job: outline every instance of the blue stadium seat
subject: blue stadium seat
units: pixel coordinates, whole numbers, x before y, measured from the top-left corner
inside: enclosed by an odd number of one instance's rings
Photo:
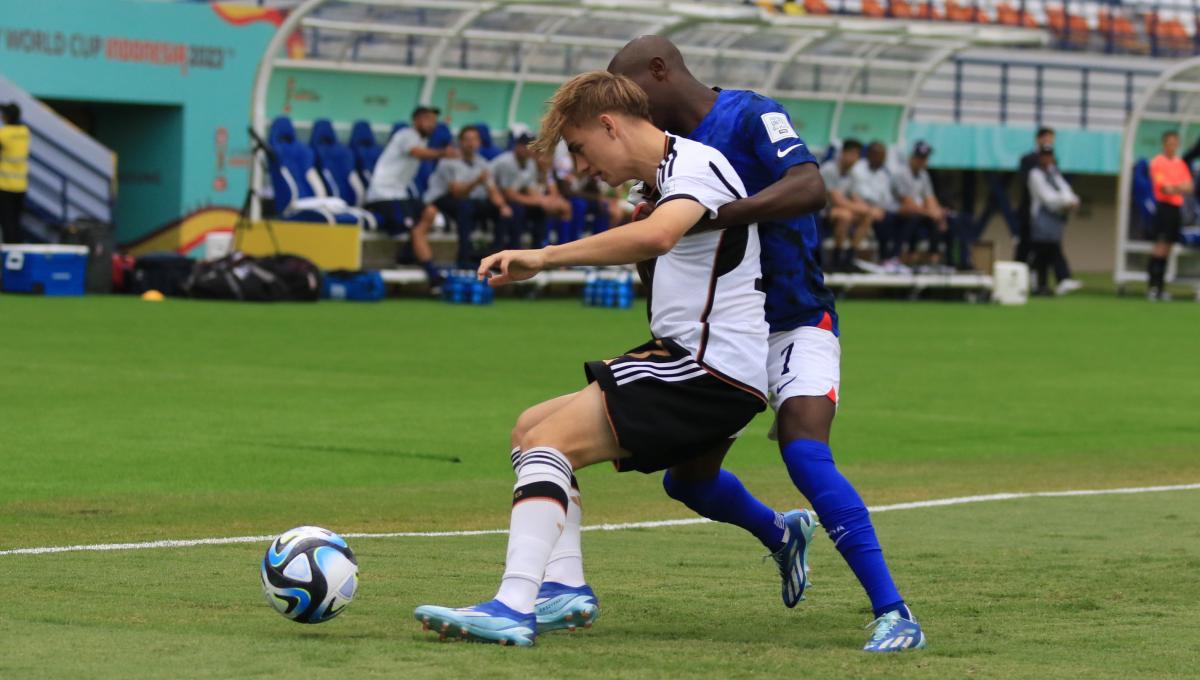
[[[344,200],[350,206],[360,205],[365,191],[365,187],[356,172],[355,161],[350,148],[340,143],[337,137],[331,121],[327,119],[319,119],[314,122],[310,138],[310,145],[314,153],[318,170],[329,193]]]
[[[355,165],[364,186],[369,186],[374,167],[384,148],[379,145],[369,122],[365,120],[358,120],[353,125],[350,136],[349,145],[355,159]]]
[[[481,142],[479,153],[482,157],[489,161],[504,152],[494,144],[494,140],[489,126],[485,123],[478,123],[474,125],[479,131]]]
[[[281,116],[272,121],[268,136],[268,144],[270,148],[269,168],[274,194],[274,201],[277,214],[284,220],[326,222],[332,224],[361,224],[364,220],[339,199],[328,197],[316,169],[314,151],[298,141],[293,124],[289,118]]]
[[[1131,192],[1132,190],[1132,201],[1135,211],[1134,217],[1140,229],[1148,231],[1153,224],[1157,211],[1149,169],[1148,159],[1142,158],[1136,161],[1133,170]]]
[[[453,135],[446,124],[439,122],[427,141],[428,149],[441,149],[450,146],[453,141]],[[437,166],[437,160],[422,160],[414,182],[419,192],[418,196],[423,196],[428,188],[428,182]]]

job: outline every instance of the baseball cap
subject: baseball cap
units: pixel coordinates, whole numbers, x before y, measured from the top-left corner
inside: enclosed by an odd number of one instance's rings
[[[514,132],[514,137],[513,138],[514,144],[531,144],[536,138],[527,131],[521,131],[519,132]]]
[[[933,148],[928,143],[923,140],[919,140],[914,145],[912,149],[912,154],[914,157],[927,158],[933,153]]]
[[[415,117],[427,113],[432,113],[436,115],[440,115],[440,109],[431,106],[423,105],[419,105],[412,111],[411,117]]]

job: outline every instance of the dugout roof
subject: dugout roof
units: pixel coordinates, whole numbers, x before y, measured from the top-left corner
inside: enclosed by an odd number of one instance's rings
[[[748,6],[638,0],[585,0],[581,3],[456,0],[310,0],[294,9],[267,50],[256,83],[255,124],[265,129],[265,94],[270,72],[276,65],[298,68],[425,76],[421,99],[428,102],[439,75],[522,83],[558,83],[582,71],[605,68],[614,53],[633,38],[650,32],[668,36],[679,45],[697,78],[729,88],[750,88],[777,97],[886,104],[909,108],[926,76],[956,51],[970,45],[1044,44],[1047,36],[1042,30],[856,18],[785,16]],[[297,28],[304,37],[304,55],[287,55],[287,36]]]
[[[419,101],[431,103],[439,77],[504,82],[515,88],[508,102],[507,124],[521,122],[518,109],[536,90],[541,102],[544,89],[583,71],[605,68],[613,55],[632,38],[651,32],[669,37],[679,46],[694,74],[704,82],[728,88],[750,88],[781,100],[789,107],[806,105],[823,108],[806,133],[816,141],[838,138],[847,106],[863,106],[899,139],[922,84],[935,68],[963,47],[983,45],[1042,45],[1049,35],[1038,29],[829,16],[788,16],[745,5],[647,0],[585,0],[576,3],[500,0],[308,0],[292,10],[268,46],[255,77],[252,122],[259,133],[266,131],[268,90],[274,69],[367,73],[422,78]],[[302,44],[293,37],[298,30]]]

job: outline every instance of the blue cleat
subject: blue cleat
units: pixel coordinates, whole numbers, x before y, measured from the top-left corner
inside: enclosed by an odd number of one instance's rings
[[[496,600],[492,600],[476,605],[455,609],[430,605],[423,605],[416,608],[413,616],[422,623],[423,629],[436,631],[442,640],[449,638],[506,645],[533,646],[536,635],[536,618],[533,613],[523,614]]]
[[[574,587],[555,582],[544,582],[538,594],[535,609],[538,633],[564,629],[574,632],[578,626],[589,628],[599,615],[598,601],[592,589],[586,585]]]
[[[771,554],[779,569],[782,582],[782,597],[784,605],[791,609],[805,599],[804,594],[809,586],[809,570],[807,554],[815,530],[819,524],[815,516],[807,509],[789,511],[783,515],[785,524],[784,545],[776,552]]]
[[[920,625],[909,612],[909,618],[904,618],[900,611],[892,611],[887,613],[868,624],[866,628],[874,627],[874,633],[863,649],[868,652],[884,653],[889,652],[898,652],[911,649],[923,649],[926,645],[926,640]]]

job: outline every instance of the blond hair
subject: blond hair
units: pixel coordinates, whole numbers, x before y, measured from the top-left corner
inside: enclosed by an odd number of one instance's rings
[[[592,71],[574,77],[562,85],[547,103],[549,108],[542,118],[540,132],[532,147],[536,154],[551,154],[568,126],[581,126],[604,113],[615,113],[650,120],[650,107],[647,95],[635,82],[626,76],[613,74],[606,71]]]

